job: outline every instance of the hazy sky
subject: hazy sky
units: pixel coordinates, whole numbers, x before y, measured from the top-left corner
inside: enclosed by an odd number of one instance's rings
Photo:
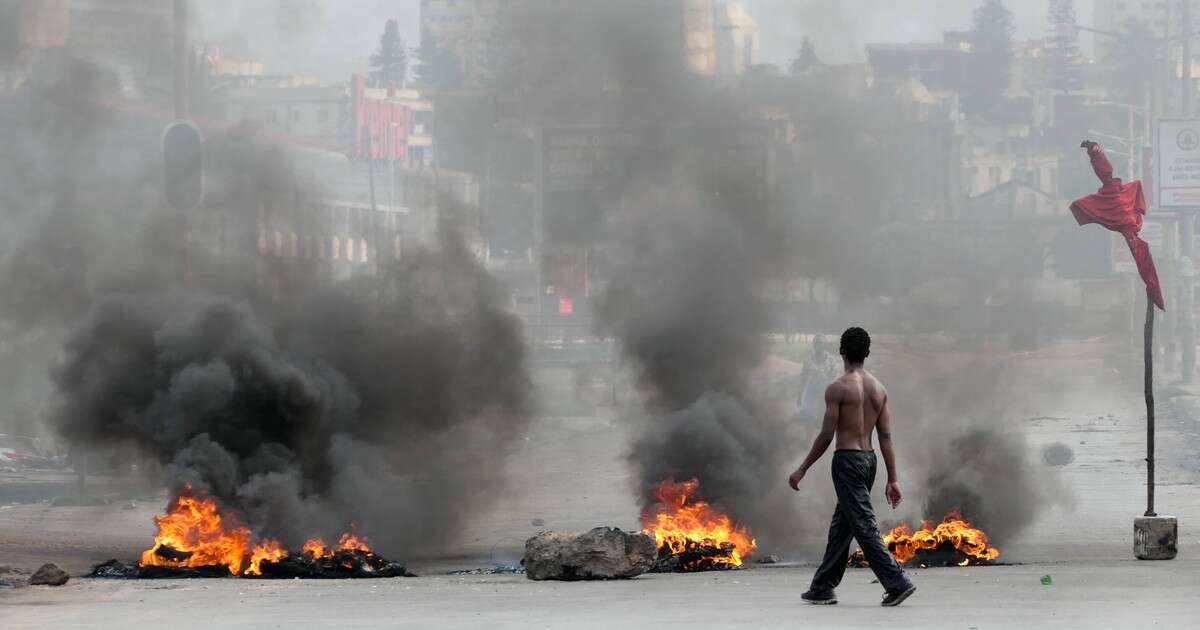
[[[410,46],[416,46],[419,27],[419,0],[192,0],[192,8],[197,14],[196,30],[204,39],[221,42],[226,56],[242,56],[265,61],[267,73],[316,75],[329,82],[347,81],[351,73],[365,71],[368,56],[376,49],[387,19],[398,19]]]
[[[268,72],[316,74],[329,81],[345,80],[351,72],[364,69],[367,57],[377,45],[385,20],[398,19],[411,47],[418,42],[420,0],[194,0],[200,28],[209,38],[224,40],[231,55],[240,50],[268,63]],[[762,29],[764,61],[785,64],[794,54],[803,35],[814,38],[820,57],[831,62],[861,61],[865,44],[872,42],[927,41],[940,39],[942,31],[968,28],[972,12],[983,0],[744,0]],[[1006,5],[1015,12],[1019,38],[1041,37],[1045,27],[1047,0],[1006,0]],[[1074,0],[1081,24],[1091,25],[1092,0]],[[598,2],[604,0],[561,0],[565,2]]]

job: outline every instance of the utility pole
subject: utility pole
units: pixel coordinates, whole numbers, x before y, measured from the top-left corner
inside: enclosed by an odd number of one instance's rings
[[[1181,353],[1181,380],[1189,384],[1194,379],[1196,357],[1193,310],[1194,300],[1194,288],[1193,267],[1195,256],[1194,247],[1195,209],[1187,208],[1181,214],[1180,227],[1181,233],[1181,256],[1179,260],[1180,295],[1179,310]],[[1181,118],[1188,120],[1191,116],[1192,84],[1192,1],[1184,1],[1182,7],[1182,22],[1180,33],[1182,40],[1181,87],[1180,110]]]
[[[1128,109],[1128,135],[1129,141],[1128,148],[1129,152],[1128,169],[1128,177],[1133,180],[1136,176],[1136,166],[1141,157],[1139,149],[1139,144],[1135,138],[1134,117],[1134,107],[1130,106]]]
[[[1182,7],[1182,22],[1180,33],[1182,40],[1182,54],[1181,111],[1182,116],[1187,119],[1190,115],[1192,61],[1191,52],[1192,27],[1191,8],[1191,2],[1184,0]]]
[[[372,242],[375,249],[375,263],[374,268],[375,276],[374,280],[375,298],[377,305],[381,300],[382,292],[382,268],[378,243],[378,219],[379,215],[376,198],[375,173],[375,160],[372,133],[369,125],[365,128],[366,136],[366,157],[368,169],[369,199],[372,220],[370,224],[373,234]],[[383,145],[387,147],[387,140],[385,136]]]
[[[187,0],[174,0],[173,21],[173,42],[174,46],[173,59],[174,91],[173,95],[174,103],[174,115],[177,120],[187,119],[189,113],[191,58],[189,50],[188,25],[188,13]]]
[[[174,0],[173,11],[173,73],[174,83],[173,96],[175,121],[188,120],[190,95],[189,90],[191,63],[189,50],[190,46],[188,34],[188,11],[187,0]],[[177,231],[182,259],[182,276],[185,284],[190,284],[192,275],[192,264],[190,248],[190,238],[189,219],[186,211],[180,210],[177,215]]]

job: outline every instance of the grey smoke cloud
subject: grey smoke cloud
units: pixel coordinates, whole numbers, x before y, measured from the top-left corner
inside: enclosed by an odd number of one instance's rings
[[[259,531],[295,545],[314,533],[329,536],[354,524],[386,551],[432,553],[454,537],[458,524],[486,505],[504,483],[500,468],[505,447],[530,416],[529,383],[521,327],[504,309],[504,297],[457,235],[452,218],[459,210],[449,200],[438,204],[444,221],[438,241],[412,247],[376,280],[351,279],[297,291],[293,301],[273,301],[255,284],[253,211],[263,204],[285,209],[304,199],[285,150],[243,125],[209,138],[210,204],[252,218],[230,222],[232,256],[212,257],[200,246],[190,252],[196,268],[218,270],[183,283],[178,216],[159,202],[157,165],[159,122],[153,116],[121,107],[109,70],[52,53],[36,68],[29,83],[4,99],[0,130],[11,141],[0,148],[0,214],[6,246],[0,254],[0,315],[14,342],[3,350],[33,374],[54,372],[33,394],[58,435],[74,446],[132,446],[161,465],[164,482],[176,492],[186,484],[210,492]],[[34,402],[5,399],[6,411]]]
[[[169,483],[203,485],[246,514],[248,522],[289,542],[345,527],[348,517],[389,549],[452,532],[500,481],[498,452],[525,424],[529,405],[522,339],[486,276],[453,235],[392,271],[381,309],[346,286],[304,295],[295,310],[265,305],[237,278],[192,292],[173,290],[171,223],[156,205],[155,129],[147,132],[103,107],[113,81],[102,69],[66,60],[4,113],[1,176],[5,244],[0,303],[6,325],[40,341],[40,361],[65,351],[57,376],[56,424],[71,439],[89,442],[134,441],[164,464]],[[740,105],[680,77],[665,57],[660,23],[645,21],[632,0],[577,4],[543,1],[529,33],[569,33],[565,40],[513,39],[512,44],[537,44],[531,55],[552,51],[551,64],[523,66],[528,87],[522,113],[537,123],[565,119],[688,127],[687,141],[635,154],[614,206],[627,210],[629,222],[596,227],[624,249],[599,311],[602,329],[618,337],[647,394],[630,457],[643,503],[665,477],[700,477],[707,498],[728,508],[758,531],[785,538],[808,513],[783,486],[787,470],[808,446],[793,435],[807,431],[775,413],[750,381],[765,357],[762,336],[768,316],[755,291],[787,259],[777,239],[788,237],[809,275],[829,278],[849,293],[862,290],[874,264],[846,268],[829,262],[861,240],[854,223],[871,223],[891,183],[870,139],[882,123],[826,94],[814,95],[829,124],[792,163],[798,181],[830,163],[833,171],[869,170],[875,187],[838,180],[835,195],[785,198],[791,220],[771,224],[754,175],[735,167],[716,173],[704,157],[718,153],[736,131]],[[199,7],[201,28],[268,60],[275,71],[316,72],[340,79],[374,47],[391,3],[298,3],[239,4],[224,12],[216,2]],[[992,522],[990,479],[1016,475],[1020,508],[1038,509],[1054,493],[1039,486],[1021,441],[1002,433],[989,457],[959,458],[981,433],[961,420],[975,396],[968,387],[947,405],[929,404],[917,417],[946,422],[914,427],[946,469],[921,470],[932,511],[957,500]],[[827,50],[859,50],[879,32],[906,32],[937,12],[955,29],[968,25],[968,3],[924,3],[904,10],[905,3],[796,3],[755,11],[761,25],[792,24],[773,37],[780,41],[816,30],[845,34]],[[214,197],[242,208],[282,198],[293,175],[276,149],[258,145],[251,129],[215,138]],[[890,383],[896,398],[915,406],[972,378],[946,383]],[[119,143],[143,148],[124,162],[100,159]],[[998,532],[1018,531],[1029,517],[995,521]],[[64,326],[72,330],[65,347],[56,342]]]
[[[534,14],[517,21],[540,36],[516,39],[515,59],[521,60],[531,102],[523,110],[545,125],[563,119],[576,123],[616,121],[637,131],[645,143],[618,160],[622,168],[612,174],[605,215],[588,224],[582,239],[611,246],[611,274],[596,307],[599,330],[616,338],[643,392],[643,408],[625,413],[635,432],[628,459],[636,474],[636,492],[642,508],[653,504],[655,487],[666,479],[699,479],[703,498],[725,509],[763,535],[786,528],[788,509],[778,498],[787,488],[771,481],[788,454],[782,417],[769,413],[756,397],[750,375],[764,357],[765,308],[755,292],[781,258],[781,243],[768,203],[764,141],[740,153],[740,142],[761,129],[743,124],[732,100],[708,91],[686,74],[680,49],[670,47],[673,24],[669,18],[644,20],[640,3],[623,0],[576,10],[548,0],[532,4]],[[554,212],[585,215],[580,209],[560,207]]]
[[[1075,496],[1058,469],[1047,465],[1029,441],[1016,418],[1030,413],[1045,401],[1014,402],[1012,392],[1033,390],[1039,374],[1025,373],[1002,361],[970,360],[955,363],[952,368],[922,370],[898,365],[888,372],[889,397],[900,453],[902,483],[913,499],[900,509],[912,524],[923,519],[938,522],[953,509],[959,509],[965,517],[989,533],[994,544],[1003,546],[1023,534],[1047,509],[1075,507]],[[1070,379],[1058,376],[1065,388]]]
[[[106,105],[119,99],[120,89],[115,76],[93,63],[50,52],[35,64],[24,87],[0,99],[0,273],[0,329],[5,334],[0,346],[4,394],[0,395],[0,424],[19,434],[39,434],[51,388],[46,374],[61,342],[63,327],[85,311],[99,288],[118,285],[118,278],[136,278],[139,286],[160,286],[164,266],[144,264],[168,253],[170,242],[157,237],[167,218],[149,211],[157,197],[152,152],[127,151],[113,160],[111,149],[121,146],[150,146],[160,130],[132,128],[121,113]]]
[[[429,552],[452,536],[458,523],[486,500],[486,491],[501,484],[499,451],[489,449],[464,466],[452,449],[485,443],[498,450],[524,426],[529,414],[521,335],[515,322],[495,305],[481,278],[463,278],[462,273],[483,273],[471,265],[448,260],[464,251],[449,247],[416,264],[438,264],[450,281],[473,286],[457,296],[412,290],[382,305],[342,287],[331,288],[282,313],[251,306],[251,302],[203,292],[105,295],[71,334],[54,380],[61,404],[53,418],[59,431],[75,443],[135,442],[166,465],[166,480],[176,492],[186,485],[206,491],[245,513],[249,524],[292,545],[314,534],[328,535],[353,523],[387,549]]]
[[[571,34],[577,20],[588,19],[589,36],[563,47],[531,37],[554,59],[547,72],[573,81],[539,81],[539,73],[531,77],[533,104],[524,110],[578,122],[620,120],[622,124],[684,128],[687,142],[654,144],[626,158],[614,204],[620,215],[595,224],[594,237],[616,245],[615,265],[596,312],[602,332],[615,336],[638,379],[644,410],[627,414],[636,431],[630,455],[643,507],[653,502],[653,489],[664,479],[698,477],[704,496],[749,525],[765,545],[789,544],[827,522],[829,505],[818,487],[824,476],[814,473],[812,489],[798,496],[785,489],[785,475],[803,454],[816,427],[798,423],[762,392],[752,378],[766,358],[763,336],[772,323],[760,288],[781,273],[827,278],[847,296],[876,294],[895,279],[924,274],[918,262],[887,252],[888,208],[906,184],[894,163],[912,143],[883,144],[912,132],[898,112],[880,114],[871,101],[849,102],[818,87],[784,86],[805,139],[777,157],[782,180],[773,197],[760,195],[751,159],[729,164],[719,160],[739,131],[745,105],[732,95],[706,91],[676,73],[668,59],[673,51],[654,45],[666,39],[667,22],[647,26],[634,5],[612,1],[599,17],[546,2],[538,17]],[[1063,494],[1032,460],[1018,428],[989,426],[984,400],[1000,405],[1005,398],[990,391],[986,374],[953,373],[940,387],[906,374],[889,385],[896,400],[922,422],[904,428],[912,447],[905,447],[902,472],[922,517],[938,519],[955,503],[1002,540],[1016,534]],[[993,447],[984,455],[966,448],[981,442]],[[996,479],[1013,480],[1007,490],[993,484]],[[622,86],[597,94],[598,85]],[[536,60],[539,51],[520,50]]]

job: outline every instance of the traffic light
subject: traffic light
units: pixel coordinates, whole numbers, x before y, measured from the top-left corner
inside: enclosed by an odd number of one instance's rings
[[[162,137],[163,159],[163,188],[166,200],[172,208],[183,211],[193,210],[200,205],[204,194],[204,140],[198,128],[193,124],[186,122],[173,122],[166,127]]]

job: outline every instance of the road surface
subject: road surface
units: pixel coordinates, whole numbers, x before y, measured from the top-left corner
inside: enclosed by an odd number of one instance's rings
[[[1017,539],[1002,546],[1007,566],[914,570],[918,593],[898,610],[878,607],[881,591],[868,570],[852,570],[838,592],[839,606],[814,607],[799,600],[819,559],[822,530],[809,527],[794,545],[763,551],[784,556],[784,565],[710,574],[643,576],[630,581],[605,583],[532,583],[520,575],[449,576],[448,571],[517,561],[523,540],[542,527],[574,531],[601,524],[636,527],[636,512],[622,423],[611,416],[540,419],[513,451],[509,468],[513,491],[473,521],[451,554],[406,559],[420,578],[373,581],[111,581],[74,578],[67,586],[0,590],[0,628],[294,628],[659,628],[663,627],[844,628],[1133,628],[1195,628],[1200,617],[1200,433],[1196,419],[1160,410],[1158,511],[1180,518],[1179,558],[1168,562],[1139,562],[1132,558],[1132,522],[1144,507],[1144,412],[1136,386],[1103,378],[1102,366],[1084,360],[1065,371],[1056,363],[1044,377],[1031,368],[1032,382],[1004,382],[1001,386],[1021,392],[995,420],[1022,432],[1034,448],[1057,441],[1073,448],[1075,459],[1069,465],[1042,472],[1060,476],[1074,500],[1047,508]],[[45,561],[57,562],[77,577],[106,558],[134,559],[153,535],[152,518],[166,497],[134,493],[107,506],[53,507],[46,503],[0,505],[0,562],[32,570]],[[1091,391],[1078,391],[1052,378],[1059,374],[1100,374]],[[825,521],[824,486],[796,498],[814,502],[814,516]]]

